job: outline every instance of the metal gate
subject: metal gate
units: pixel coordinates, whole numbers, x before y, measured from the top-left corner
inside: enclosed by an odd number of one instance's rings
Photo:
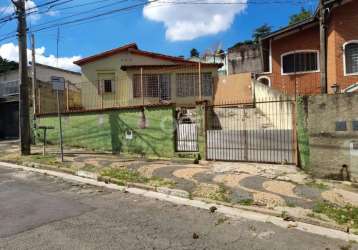
[[[176,152],[196,152],[199,150],[198,145],[198,128],[196,119],[195,110],[182,109],[177,112],[176,119]]]
[[[0,121],[0,139],[7,139],[18,138],[19,136],[19,102],[17,101],[12,101],[14,102],[10,102],[0,103],[0,112],[1,116]]]
[[[244,161],[249,162],[282,163],[296,164],[296,142],[294,121],[295,113],[294,101],[286,100],[258,102],[253,104],[245,103],[241,103],[217,106],[208,106],[206,109],[206,151],[208,160]]]

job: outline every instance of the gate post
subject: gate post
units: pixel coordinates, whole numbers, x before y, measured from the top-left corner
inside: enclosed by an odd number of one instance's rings
[[[198,129],[198,136],[197,140],[199,152],[201,159],[207,159],[207,154],[206,152],[207,148],[207,144],[206,140],[207,140],[206,136],[207,124],[207,105],[208,105],[206,100],[199,102],[197,102],[196,108],[197,118],[196,118],[198,122],[196,123],[200,126]]]
[[[293,161],[297,167],[298,164],[298,149],[297,132],[296,115],[296,105],[295,105],[296,100],[291,100],[291,104],[292,124],[292,146],[294,151],[293,156]]]

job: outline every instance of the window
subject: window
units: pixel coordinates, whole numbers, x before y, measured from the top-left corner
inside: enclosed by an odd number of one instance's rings
[[[358,41],[354,41],[356,42],[349,42],[344,45],[344,61],[345,71],[345,75],[358,74]]]
[[[257,81],[269,87],[271,86],[270,78],[267,76],[261,76],[259,77],[258,77]]]
[[[301,51],[299,52],[290,52],[282,55],[281,58],[281,68],[282,74],[292,74],[297,73],[314,72],[319,70],[318,63],[318,52],[316,51]]]
[[[144,97],[149,97],[156,98],[160,97],[161,100],[169,100],[171,96],[170,81],[170,74],[143,74],[142,77],[143,77],[143,81]],[[136,73],[133,77],[133,97],[136,98],[141,97],[141,75]]]
[[[352,127],[353,131],[358,131],[358,120],[353,120],[352,123]]]
[[[347,122],[345,121],[336,121],[336,129],[334,130],[339,131],[346,131],[347,129]]]
[[[99,73],[97,77],[98,77],[98,93],[101,94],[105,94],[114,93],[115,91],[115,73]]]
[[[0,84],[0,96],[8,96],[15,95],[19,94],[19,83],[16,79],[15,81],[4,82]]]
[[[103,81],[104,85],[104,92],[107,93],[111,93],[112,91],[112,80],[105,80]]]
[[[199,94],[199,75],[194,73],[181,73],[176,75],[177,96],[182,97],[194,96],[198,96]],[[201,87],[202,91],[201,92],[203,96],[212,96],[213,88],[213,81],[212,74],[210,73],[202,73],[201,76]]]

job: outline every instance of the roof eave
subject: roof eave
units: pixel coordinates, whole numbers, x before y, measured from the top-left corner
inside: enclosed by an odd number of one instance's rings
[[[275,37],[284,33],[296,30],[301,30],[304,26],[313,24],[314,23],[318,21],[316,17],[314,16],[311,17],[306,19],[301,22],[291,25],[287,26],[283,28],[273,32],[265,36],[260,39],[262,41]]]

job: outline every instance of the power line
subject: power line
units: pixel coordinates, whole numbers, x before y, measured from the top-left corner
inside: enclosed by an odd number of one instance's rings
[[[149,2],[145,1],[137,4],[116,9],[81,18],[64,22],[55,23],[55,24],[43,27],[42,26],[61,20],[80,15],[89,13],[91,10],[87,10],[83,12],[76,13],[59,19],[54,20],[34,26],[30,32],[38,32],[55,28],[59,26],[63,26],[76,23],[85,23],[86,21],[118,13],[123,11],[127,11],[150,4],[157,2],[161,5],[155,5],[151,7],[156,7],[163,6],[167,4],[171,4],[175,5],[180,4],[208,4],[208,2],[193,1],[189,2],[176,1],[172,1],[158,2],[161,0],[154,0]],[[254,3],[257,4],[288,3],[292,4],[294,1],[282,0],[273,0],[259,1],[252,0],[245,3],[248,4]],[[5,37],[0,38],[0,41],[10,39],[16,36],[13,31],[9,33],[5,34],[4,33]],[[234,4],[233,2],[210,2],[210,4]],[[44,6],[61,0],[54,0],[41,5]],[[113,5],[114,3],[99,7],[102,8],[108,7]],[[117,3],[125,2],[129,0],[122,0]],[[235,4],[239,4],[243,4],[243,2],[235,2]],[[65,0],[66,3],[74,0]],[[99,10],[97,8],[92,10],[92,11]]]

